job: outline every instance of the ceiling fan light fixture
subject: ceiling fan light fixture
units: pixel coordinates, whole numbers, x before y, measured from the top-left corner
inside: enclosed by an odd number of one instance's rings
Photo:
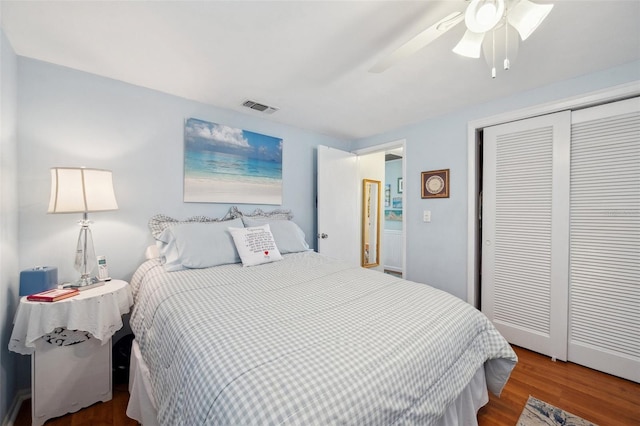
[[[381,73],[396,63],[423,48],[464,20],[466,25],[466,31],[462,38],[452,50],[456,54],[471,58],[480,58],[483,48],[486,60],[492,59],[490,65],[495,71],[496,55],[501,59],[505,70],[510,69],[515,56],[512,51],[517,51],[519,39],[525,40],[535,30],[551,11],[553,4],[540,5],[527,0],[466,0],[468,4],[464,11],[457,11],[449,14],[421,32],[374,65],[368,72],[375,73]],[[483,46],[485,39],[490,39],[484,35],[492,31],[491,55],[487,55],[487,48]],[[501,30],[498,35],[494,32]]]
[[[490,30],[496,26],[504,16],[505,8],[505,0],[472,0],[465,12],[465,23],[468,29],[469,30],[475,33],[483,33]]]
[[[458,43],[452,50],[455,53],[459,55],[471,58],[479,58],[485,34],[483,33],[477,33],[467,30],[462,39]]]
[[[528,0],[519,0],[509,12],[507,18],[508,22],[518,31],[522,40],[526,40],[539,26],[551,11],[554,5],[552,4],[547,4],[543,5],[533,3]]]
[[[492,21],[497,13],[497,8],[495,4],[491,3],[485,3],[477,9],[476,15],[475,17],[477,21],[480,25],[490,25]]]

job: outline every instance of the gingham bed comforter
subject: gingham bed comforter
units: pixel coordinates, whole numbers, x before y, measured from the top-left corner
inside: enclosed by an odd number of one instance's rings
[[[365,425],[401,424],[429,424],[436,421],[484,363],[490,390],[499,393],[516,361],[515,353],[483,314],[461,300],[434,288],[339,262],[312,252],[285,255],[283,261],[247,268],[238,264],[166,273],[156,259],[141,264],[132,280],[135,304],[130,323],[150,372],[159,421],[163,425],[350,424]],[[491,363],[506,363],[497,375]]]

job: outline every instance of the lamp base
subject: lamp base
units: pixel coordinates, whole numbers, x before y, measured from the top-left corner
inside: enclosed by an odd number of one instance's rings
[[[69,288],[77,289],[81,291],[101,286],[105,284],[105,282],[99,280],[95,277],[81,277],[78,281],[74,282]]]

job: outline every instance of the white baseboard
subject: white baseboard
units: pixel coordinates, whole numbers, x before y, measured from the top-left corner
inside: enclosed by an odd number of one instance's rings
[[[17,417],[23,402],[31,398],[31,389],[23,389],[19,390],[15,396],[11,406],[2,424],[4,426],[13,426],[15,421]]]

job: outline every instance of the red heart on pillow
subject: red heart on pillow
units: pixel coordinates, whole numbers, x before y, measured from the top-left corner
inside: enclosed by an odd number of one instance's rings
[[[264,254],[267,256],[269,253],[269,251],[264,251]]]

